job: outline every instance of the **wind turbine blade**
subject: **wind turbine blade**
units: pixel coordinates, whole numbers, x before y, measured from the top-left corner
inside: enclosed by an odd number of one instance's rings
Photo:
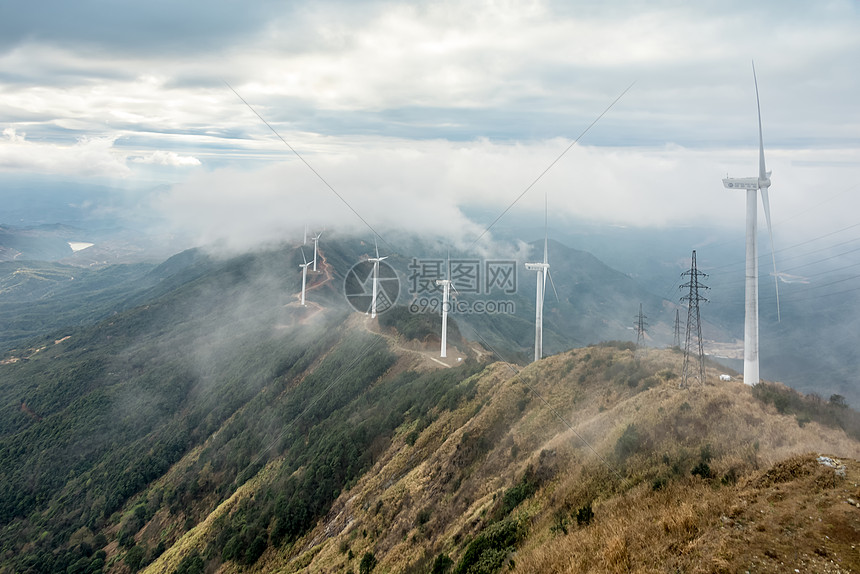
[[[451,271],[450,254],[450,250],[448,250],[447,255],[447,261],[446,266],[447,264],[447,270],[446,279],[450,281],[451,277]]]
[[[379,259],[378,243],[376,235],[375,237],[374,235],[375,245],[376,258]]]
[[[761,190],[762,200],[770,239],[774,274],[774,278],[776,290],[776,298],[778,318],[778,322],[781,322],[779,298],[779,288],[778,290],[779,280],[775,260],[775,253],[771,222],[768,191],[767,187],[763,187]]]
[[[753,62],[754,81],[756,94],[758,117],[759,137],[760,141],[759,174],[759,179],[764,179],[767,177],[763,144],[762,125],[758,90],[754,64]]]
[[[560,299],[555,286],[550,272],[548,268],[547,270],[547,275],[549,276],[550,282],[551,285],[556,296],[558,302],[560,303]]]
[[[306,265],[307,264],[307,260],[304,253],[303,249],[301,249],[302,257],[303,257],[303,261]]]
[[[544,264],[548,263],[548,216],[547,199],[547,195],[545,191],[545,234],[544,257],[543,262]]]

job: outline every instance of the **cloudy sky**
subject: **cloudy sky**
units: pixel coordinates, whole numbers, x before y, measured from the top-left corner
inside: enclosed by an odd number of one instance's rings
[[[38,0],[5,4],[0,23],[0,173],[53,179],[60,199],[64,180],[135,190],[155,210],[202,242],[221,240],[240,247],[283,236],[310,222],[313,226],[366,228],[353,209],[374,228],[450,232],[473,238],[552,165],[505,218],[533,216],[542,210],[546,192],[554,216],[623,225],[671,226],[707,223],[742,228],[744,201],[740,193],[722,189],[722,176],[756,176],[758,141],[752,59],[757,73],[776,234],[818,234],[853,223],[860,203],[860,5],[855,0],[793,1],[573,1],[305,2]],[[303,159],[294,154],[229,87],[242,96]],[[606,110],[605,114],[568,152],[564,151]]]

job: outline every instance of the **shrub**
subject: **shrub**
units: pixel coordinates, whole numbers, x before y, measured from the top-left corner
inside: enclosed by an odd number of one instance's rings
[[[420,433],[417,429],[413,429],[406,435],[405,442],[410,446],[414,446],[415,443],[420,434]]]
[[[586,526],[590,523],[594,516],[592,505],[593,504],[589,503],[577,509],[576,516],[577,524],[580,526]]]
[[[708,480],[713,478],[714,474],[707,462],[701,461],[691,470],[691,474],[695,476],[699,476],[704,479]]]
[[[377,560],[372,552],[366,552],[363,556],[360,562],[359,569],[359,574],[370,574],[377,564]]]
[[[639,451],[645,445],[645,440],[640,434],[635,424],[632,423],[627,426],[615,445],[615,453],[619,461],[623,461],[633,454]]]
[[[204,561],[196,550],[182,559],[173,574],[203,574],[204,570]]]
[[[491,525],[478,535],[468,546],[454,574],[489,574],[497,571],[503,564],[508,554],[512,552],[525,535],[524,529],[515,521],[508,519]]]
[[[502,504],[498,512],[498,517],[500,518],[508,514],[522,502],[533,495],[536,491],[538,486],[533,474],[531,467],[529,467],[518,484],[506,490],[502,499]]]
[[[554,512],[553,519],[553,524],[550,529],[550,531],[556,534],[560,532],[564,534],[568,534],[568,513],[563,509],[558,509]]]
[[[416,519],[416,525],[421,526],[425,525],[430,519],[431,513],[430,509],[426,508],[418,512]]]
[[[446,554],[440,553],[435,559],[432,567],[431,574],[443,574],[447,573],[454,564],[452,559]]]

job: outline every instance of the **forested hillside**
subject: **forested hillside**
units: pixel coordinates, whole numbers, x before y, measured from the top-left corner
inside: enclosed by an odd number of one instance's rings
[[[668,563],[683,571],[705,560],[711,570],[775,571],[793,546],[818,559],[859,568],[849,543],[860,535],[860,519],[846,499],[859,500],[860,418],[838,398],[805,397],[776,384],[751,388],[718,380],[719,369],[710,364],[705,382],[681,386],[682,354],[617,342],[569,350],[525,367],[503,362],[464,332],[482,324],[452,317],[449,361],[438,360],[437,315],[414,315],[401,306],[375,320],[349,307],[340,292],[343,272],[368,247],[357,242],[324,250],[318,273],[309,275],[307,307],[298,305],[300,251],[282,249],[220,260],[191,251],[143,272],[131,297],[95,324],[63,327],[8,352],[0,369],[0,572],[211,572],[215,571],[400,572],[496,572],[505,567],[525,571],[663,571]],[[781,526],[756,527],[758,510],[774,513]],[[815,460],[818,453],[845,458],[828,467]],[[801,509],[816,520],[786,525]],[[645,528],[648,518],[657,512],[657,531]]]

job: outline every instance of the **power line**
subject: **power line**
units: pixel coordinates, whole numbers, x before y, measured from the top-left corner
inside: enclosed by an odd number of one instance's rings
[[[793,215],[787,218],[774,223],[772,228],[776,228],[796,218],[809,213],[822,205],[831,201],[844,194],[857,188],[859,185],[853,185],[833,195],[828,198],[817,203],[806,209],[796,213]],[[726,245],[740,243],[740,239],[731,239],[722,242],[708,245],[708,247],[712,249]]]
[[[474,241],[470,246],[469,249],[475,246],[478,242],[531,188],[535,186],[538,182],[573,146],[577,144],[580,140],[634,85],[635,80],[587,127],[583,130],[577,138],[550,163],[548,167],[535,178],[525,189],[520,195],[515,198],[511,204],[506,207],[503,211]]]
[[[848,230],[860,227],[860,222],[841,229],[801,242],[791,246],[782,248],[774,251],[775,255],[781,253],[790,249],[792,249],[820,240]],[[712,273],[719,270],[745,264],[745,261],[735,261],[726,264],[711,268],[708,270]],[[827,248],[831,248],[846,243],[857,240],[856,238]],[[766,254],[758,256],[758,259],[766,258]]]
[[[818,259],[792,267],[783,269],[778,273],[783,273],[814,265],[830,260],[839,258],[860,251],[860,247]],[[824,251],[828,251],[841,246],[858,241],[860,241],[860,237],[800,254],[785,258],[782,262],[796,259],[800,259]],[[744,279],[739,279],[730,282],[742,282]],[[836,268],[831,271],[837,271],[842,268]],[[724,273],[719,274],[724,276]]]
[[[843,295],[849,293],[860,291],[860,287],[856,287],[851,289],[830,293],[819,294],[806,297],[795,298],[789,299],[789,302],[797,302],[818,299],[825,297],[833,296],[838,295]]]
[[[329,189],[371,230],[375,237],[380,239],[393,251],[394,249],[359,213],[311,164],[283,137],[279,134],[271,124],[236,91],[228,82],[224,81],[226,86],[272,131],[287,147],[291,151],[300,159],[321,182]]]

